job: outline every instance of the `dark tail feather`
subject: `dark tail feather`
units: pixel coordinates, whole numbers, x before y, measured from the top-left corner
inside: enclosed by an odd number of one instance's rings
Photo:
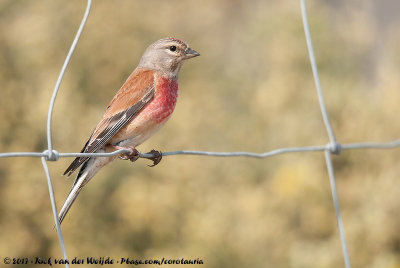
[[[77,157],[70,165],[65,171],[63,174],[64,175],[70,176],[76,169],[84,163],[86,163],[89,158],[90,157]]]
[[[63,174],[64,175],[70,176],[79,166],[88,161],[89,157],[78,157],[74,159],[74,160],[70,165],[65,171]],[[86,150],[88,144],[90,140],[90,137],[89,140],[88,140],[83,148],[80,153],[81,153],[85,152],[85,148]],[[78,174],[77,179],[79,176]]]
[[[75,180],[72,188],[67,197],[58,215],[60,224],[61,224],[72,205],[83,187],[90,179],[88,176],[88,172],[85,172],[87,168],[89,162],[85,162],[79,171],[79,172]]]

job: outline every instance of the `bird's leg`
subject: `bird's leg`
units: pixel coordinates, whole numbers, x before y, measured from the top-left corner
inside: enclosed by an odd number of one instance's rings
[[[161,151],[157,151],[153,149],[149,152],[145,154],[151,154],[153,155],[149,157],[143,156],[142,157],[153,161],[153,165],[149,165],[150,167],[154,167],[155,166],[160,162],[162,158],[162,154]]]
[[[123,160],[129,160],[132,162],[136,161],[140,156],[140,153],[136,148],[132,147],[125,147],[113,145],[111,147],[116,149],[117,150],[124,149],[128,149],[130,152],[123,154],[122,154],[118,157]]]

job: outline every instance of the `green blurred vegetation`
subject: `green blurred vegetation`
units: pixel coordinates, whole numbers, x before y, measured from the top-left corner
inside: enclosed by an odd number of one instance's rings
[[[315,92],[302,26],[299,1],[238,1],[218,0],[163,1],[95,0],[87,25],[62,83],[56,103],[53,121],[54,147],[60,152],[78,152],[103,113],[106,105],[136,65],[144,49],[153,41],[166,36],[182,38],[201,53],[200,57],[186,63],[180,74],[180,96],[175,112],[163,129],[138,149],[145,151],[155,148],[164,151],[187,149],[218,151],[250,151],[261,152],[283,147],[321,145],[328,142]],[[148,168],[144,159],[135,163],[116,161],[102,170],[80,195],[63,224],[64,237],[69,257],[101,256],[147,258],[202,258],[204,267],[344,267],[323,153],[297,153],[262,160],[189,156],[166,157],[156,168]],[[308,7],[315,50],[325,97],[338,142],[389,141],[400,137],[400,75],[400,25],[395,11],[400,7],[395,1],[309,1]],[[46,147],[45,129],[48,105],[56,79],[81,19],[87,1],[52,0],[30,1],[0,0],[0,152],[25,151],[43,151]],[[334,159],[339,194],[351,261],[354,267],[400,267],[400,205],[399,168],[400,150],[355,150],[344,152]],[[0,159],[0,257],[62,257],[55,231],[44,173],[39,159],[33,158]],[[60,176],[71,160],[64,158],[50,164],[58,207],[62,205],[74,179]]]

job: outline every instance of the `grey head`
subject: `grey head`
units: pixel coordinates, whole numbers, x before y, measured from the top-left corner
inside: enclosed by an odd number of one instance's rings
[[[139,63],[138,68],[142,68],[154,70],[158,71],[169,77],[177,77],[179,71],[184,61],[186,60],[200,55],[199,53],[189,47],[189,45],[183,41],[179,39],[173,38],[163,38],[153,43],[147,48],[142,57]]]

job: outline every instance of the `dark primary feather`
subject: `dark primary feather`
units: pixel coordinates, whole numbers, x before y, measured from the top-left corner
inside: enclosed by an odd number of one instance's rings
[[[82,153],[94,153],[106,144],[114,135],[137,115],[144,107],[148,103],[152,100],[155,94],[155,89],[153,85],[141,100],[129,108],[106,119],[106,125],[107,127],[94,137],[93,138],[93,133],[85,145],[81,152]],[[69,176],[81,165],[87,161],[91,157],[77,157],[66,170],[63,175]]]

